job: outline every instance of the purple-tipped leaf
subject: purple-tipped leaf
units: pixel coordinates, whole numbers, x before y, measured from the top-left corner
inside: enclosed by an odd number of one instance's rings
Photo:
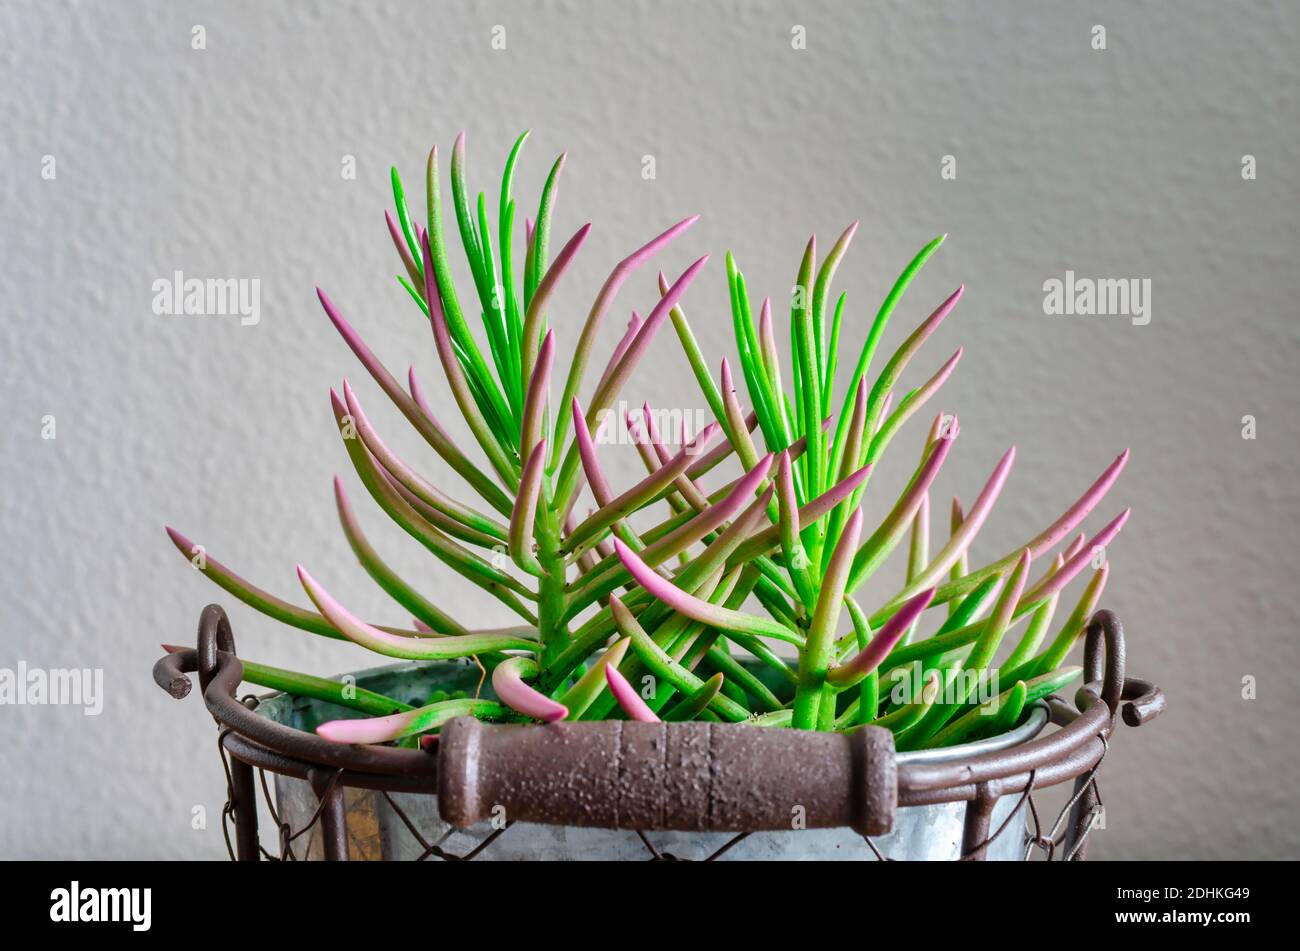
[[[548,330],[536,355],[531,377],[528,381],[521,423],[521,435],[519,449],[521,459],[528,459],[533,448],[542,437],[543,422],[547,404],[555,350],[554,329]]]
[[[524,715],[548,723],[557,722],[566,718],[569,712],[566,707],[525,683],[523,679],[524,673],[535,677],[537,669],[536,662],[526,658],[512,657],[497,665],[493,672],[492,681],[493,690],[504,704]]]
[[[1131,509],[1127,509],[1105,526],[1079,551],[1065,562],[1060,570],[1025,594],[1022,602],[1027,604],[1043,600],[1062,590],[1073,578],[1087,567],[1097,557],[1096,550],[1106,548],[1120,532],[1131,514]]]
[[[512,515],[509,531],[509,544],[511,557],[518,566],[534,576],[541,577],[544,573],[542,567],[533,551],[533,539],[535,518],[545,466],[546,440],[543,439],[534,446],[527,459],[521,475],[519,492]]]
[[[601,388],[595,392],[588,413],[609,407],[645,353],[653,339],[671,311],[708,261],[707,255],[698,259],[686,269],[665,295],[656,304]]]
[[[630,720],[641,722],[660,722],[659,717],[650,708],[618,669],[612,665],[605,665],[605,675],[611,692],[620,707]]]
[[[422,278],[411,254],[399,224],[391,212],[385,210],[385,217],[390,236],[399,255],[413,287],[420,288],[422,284]]]
[[[416,401],[415,397],[408,395],[337,309],[323,290],[317,288],[318,297],[327,315],[345,341],[378,384],[438,454],[499,512],[508,513],[512,504],[499,487],[465,456],[432,421],[431,417]]]
[[[971,572],[959,581],[941,587],[938,597],[942,600],[958,597],[968,592],[992,575],[1004,573],[1013,565],[1022,550],[1028,548],[1034,558],[1039,558],[1071,534],[1104,498],[1123,470],[1130,456],[1127,448],[1107,467],[1093,484],[1051,525],[1031,541],[986,567]]]
[[[539,355],[538,344],[544,311],[557,283],[568,268],[590,232],[592,225],[588,222],[576,232],[555,257],[533,294],[527,312],[523,330],[523,354],[521,362],[522,382],[527,384],[533,375],[533,368]]]
[[[597,390],[607,382],[609,374],[622,358],[631,342],[635,338],[643,323],[642,319],[637,312],[633,311],[626,330],[610,357],[597,383]]]
[[[475,532],[501,540],[504,536],[503,527],[489,517],[451,499],[418,474],[390,449],[374,429],[346,377],[344,383],[344,398],[348,412],[352,417],[361,440],[386,472],[390,475],[408,492],[421,502]],[[465,535],[454,531],[441,520],[434,520],[437,525],[465,539]]]
[[[935,586],[940,580],[965,553],[982,527],[998,498],[1015,461],[1016,447],[1012,445],[998,462],[970,511],[961,520],[945,546],[926,567],[922,573],[910,582],[901,594],[891,600],[890,605],[898,604],[925,588]]]
[[[695,223],[699,216],[694,215],[680,221],[626,257],[613,268],[596,297],[579,336],[562,396],[562,403],[568,403],[576,398],[602,318],[614,301],[620,288],[631,274]],[[558,443],[566,434],[562,418],[555,434]],[[596,391],[604,391],[608,379]],[[640,328],[634,338],[639,337]]]
[[[865,648],[845,663],[830,670],[827,676],[829,682],[840,688],[850,686],[859,681],[876,669],[906,632],[919,618],[932,601],[935,593],[934,589],[929,589],[916,595],[901,606],[879,629]]]
[[[318,726],[315,733],[332,742],[346,744],[374,744],[383,743],[435,729],[457,716],[480,715],[502,718],[507,712],[496,701],[477,699],[457,699],[436,702],[420,708],[395,714],[364,719],[331,720]]]
[[[575,436],[583,471],[597,503],[603,507],[613,499],[613,494],[601,468],[588,423],[576,397],[571,400],[572,413],[575,425]],[[603,428],[611,417],[605,416],[601,421],[596,433],[603,433]]]
[[[753,616],[704,601],[682,590],[659,575],[623,542],[617,539],[613,543],[621,561],[637,583],[653,596],[670,608],[697,621],[722,629],[777,639],[798,644],[802,643],[802,638],[785,626],[766,618]]]
[[[862,547],[855,561],[849,584],[850,593],[870,576],[891,551],[911,522],[925,495],[941,469],[955,439],[951,435],[933,440],[927,455],[907,489],[872,536]],[[957,429],[957,420],[953,417],[950,432],[955,433]]]
[[[733,437],[733,445],[740,461],[747,468],[752,467],[758,456],[755,445],[745,424],[745,416],[736,393],[728,360],[724,357],[721,364],[721,393],[729,432]]]
[[[538,643],[517,636],[494,634],[472,634],[435,638],[413,638],[388,633],[357,618],[315,581],[302,565],[298,565],[297,572],[300,582],[310,598],[331,625],[350,640],[383,655],[412,660],[437,660],[502,650],[538,650]]]

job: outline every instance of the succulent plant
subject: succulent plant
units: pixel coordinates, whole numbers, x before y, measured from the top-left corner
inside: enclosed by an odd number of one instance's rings
[[[1079,672],[1061,665],[1099,599],[1108,569],[1102,562],[1060,632],[1042,649],[1061,592],[1120,531],[1127,511],[1090,538],[1079,534],[1032,583],[1029,567],[1066,542],[1114,483],[1128,456],[1124,453],[1046,530],[1004,557],[972,571],[967,553],[1010,473],[1015,449],[1004,454],[968,512],[954,500],[950,536],[938,553],[929,554],[929,492],[958,434],[956,419],[939,414],[925,437],[920,464],[883,522],[865,538],[860,502],[882,454],[902,425],[938,391],[960,359],[961,350],[889,410],[902,371],[963,295],[960,287],[907,338],[868,387],[868,371],[887,323],[912,278],[944,240],[934,239],[906,267],[875,317],[838,408],[832,405],[846,297],[839,295],[828,323],[831,281],[856,229],[849,227],[820,266],[811,240],[800,264],[790,314],[792,376],[786,389],[768,299],[754,319],[743,273],[726,257],[739,369],[752,410],[746,412],[725,359],[716,383],[680,304],[708,258],[700,257],[673,281],[659,273],[660,296],[643,319],[635,313],[592,387],[585,386],[598,332],[624,281],[695,223],[682,219],[619,262],[596,294],[567,367],[561,372],[547,312],[556,288],[590,233],[585,224],[550,258],[552,214],[564,156],[556,160],[519,243],[512,180],[526,133],[515,142],[502,175],[495,235],[483,192],[471,203],[466,181],[464,136],[457,137],[449,166],[454,215],[482,323],[481,337],[472,331],[451,272],[435,146],[426,166],[426,226],[413,218],[396,168],[387,227],[403,267],[398,278],[427,320],[450,393],[488,466],[476,462],[447,435],[411,371],[404,388],[325,293],[317,289],[324,312],[378,386],[477,498],[473,505],[434,486],[394,453],[375,430],[349,380],[330,393],[333,414],[355,473],[380,509],[446,566],[489,593],[519,618],[515,626],[473,630],[393,571],[367,540],[341,479],[333,480],[342,531],[367,574],[413,619],[409,627],[370,624],[346,608],[301,564],[296,574],[315,610],[290,603],[246,581],[170,527],[172,541],[194,566],[233,595],[278,621],[396,658],[435,662],[472,657],[491,677],[491,696],[438,697],[419,707],[319,678],[245,661],[245,680],[334,702],[371,716],[321,724],[320,736],[342,743],[411,742],[458,715],[505,721],[693,719],[842,731],[873,723],[894,730],[900,749],[951,744],[1012,727],[1032,701],[1059,688]],[[696,433],[659,433],[651,406],[615,419],[616,403],[652,340],[670,319],[715,420]],[[611,423],[628,425],[647,476],[620,492],[610,486],[598,450]],[[859,605],[857,592],[910,532],[906,584],[870,614]],[[915,640],[924,612],[945,604],[948,613],[933,635]],[[1005,661],[994,660],[1012,627],[1026,620],[1025,631]],[[734,457],[737,474],[713,488],[704,484]],[[643,513],[661,506],[667,513],[647,529]],[[595,504],[578,517],[583,488]]]

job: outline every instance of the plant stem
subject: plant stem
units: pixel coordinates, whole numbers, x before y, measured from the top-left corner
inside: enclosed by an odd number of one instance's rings
[[[565,557],[561,549],[561,536],[558,525],[556,511],[539,511],[536,535],[538,546],[537,556],[542,570],[538,590],[538,634],[542,647],[540,662],[544,672],[570,643],[565,617],[566,601],[565,597],[566,575]]]

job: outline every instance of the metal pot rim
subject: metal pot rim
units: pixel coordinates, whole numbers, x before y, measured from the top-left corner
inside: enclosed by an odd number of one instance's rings
[[[1003,734],[956,746],[902,752],[896,753],[896,761],[899,766],[917,764],[935,764],[951,762],[982,754],[1004,750],[1032,740],[1045,728],[1050,719],[1050,708],[1044,701],[1038,700],[1031,706],[1029,717],[1023,724]],[[440,662],[406,662],[368,668],[334,676],[330,679],[341,681],[343,677],[351,677],[354,683],[362,685],[365,678],[377,675],[392,675],[412,671],[426,670]],[[270,716],[277,709],[270,704],[284,697],[295,698],[280,692],[265,694],[256,711],[259,715]]]
[[[897,765],[943,763],[1006,749],[1034,739],[1046,726],[1050,718],[1050,709],[1044,701],[1038,700],[1032,705],[1029,717],[1023,724],[1003,734],[964,744],[948,747],[896,753]]]

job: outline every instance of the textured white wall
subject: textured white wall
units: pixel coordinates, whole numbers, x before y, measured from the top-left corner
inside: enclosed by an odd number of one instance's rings
[[[299,602],[292,566],[301,560],[370,615],[390,609],[353,563],[334,521],[329,476],[348,469],[329,416],[326,389],[348,374],[395,446],[439,474],[427,451],[388,408],[319,311],[312,286],[324,285],[393,368],[414,362],[439,400],[446,399],[426,332],[392,278],[396,264],[382,224],[391,161],[417,180],[427,146],[468,130],[473,183],[489,190],[516,131],[533,128],[516,188],[532,202],[555,153],[569,149],[556,231],[596,224],[553,313],[564,354],[603,274],[627,250],[686,212],[705,217],[661,262],[671,273],[705,250],[715,256],[686,306],[712,359],[731,352],[721,252],[734,249],[755,292],[785,295],[809,232],[828,242],[852,218],[863,223],[839,280],[850,293],[845,339],[856,346],[891,279],[919,245],[943,230],[952,236],[908,294],[885,343],[891,346],[961,280],[969,292],[908,377],[917,383],[960,343],[967,353],[936,407],[960,413],[963,432],[935,495],[971,497],[1001,451],[1016,442],[1019,463],[975,554],[995,558],[1038,531],[1125,445],[1134,457],[1101,518],[1131,504],[1136,514],[1114,548],[1106,603],[1126,619],[1132,671],[1164,685],[1171,711],[1148,729],[1122,732],[1109,757],[1102,790],[1110,812],[1094,854],[1109,857],[1296,856],[1297,610],[1294,588],[1297,488],[1297,85],[1300,15],[1279,5],[1192,2],[1174,5],[685,3],[443,4],[41,3],[0,10],[3,371],[0,665],[104,667],[107,707],[98,718],[67,708],[0,707],[0,855],[217,857],[223,784],[210,723],[195,700],[174,704],[148,678],[159,640],[190,641],[200,606],[218,599],[231,611],[243,655],[322,673],[368,665],[368,655],[266,622],[186,568],[161,529],[174,523],[248,576]],[[1044,317],[1041,284],[1064,273],[1152,279],[1151,324]],[[261,324],[154,316],[151,283],[179,269],[192,276],[261,278]],[[498,609],[437,569],[377,512],[350,476],[358,511],[387,558],[464,616],[487,619]],[[667,334],[629,392],[662,405],[704,405]],[[911,424],[873,487],[869,514],[878,514],[907,474],[923,423]],[[627,286],[601,345],[607,351],[629,308],[655,299],[648,273]],[[1108,50],[1090,49],[1092,24],[1107,26]],[[210,828],[190,830],[191,808],[206,805]],[[957,156],[958,179],[940,180],[942,155]],[[1242,441],[1242,415],[1258,417],[1258,440]],[[1258,180],[1242,181],[1244,153],[1258,157]],[[489,49],[493,25],[506,26],[507,50]],[[791,50],[792,25],[806,26],[808,49]],[[642,155],[656,156],[657,180],[641,180]],[[192,25],[206,27],[207,50],[191,50]],[[1245,675],[1258,678],[1258,700],[1241,699]],[[39,438],[44,415],[56,416],[57,439]],[[357,157],[356,181],[339,176],[347,154]],[[41,179],[44,155],[56,157],[57,179]]]

